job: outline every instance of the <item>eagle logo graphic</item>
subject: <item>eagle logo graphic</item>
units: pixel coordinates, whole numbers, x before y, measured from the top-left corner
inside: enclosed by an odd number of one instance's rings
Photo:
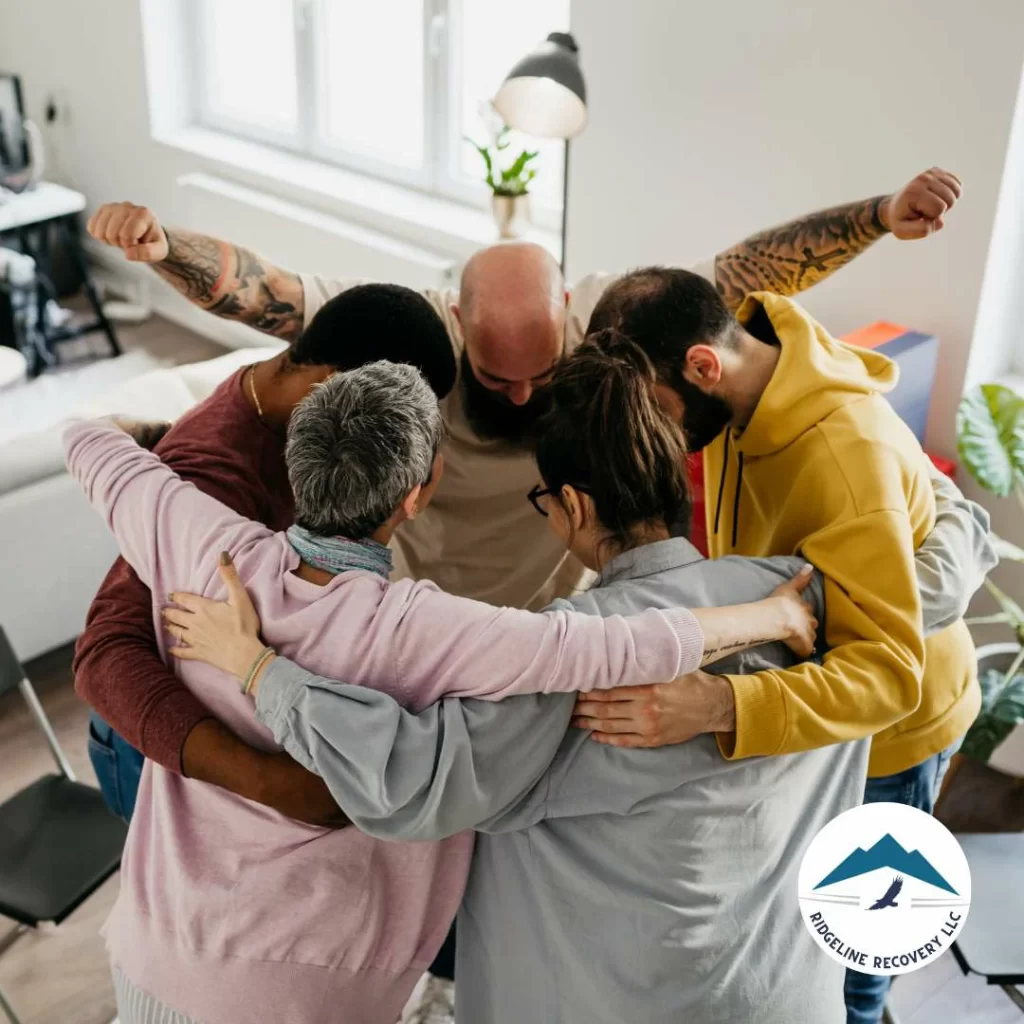
[[[890,907],[899,907],[896,898],[900,893],[903,887],[904,879],[900,876],[896,876],[882,897],[866,909],[871,910],[878,910]]]

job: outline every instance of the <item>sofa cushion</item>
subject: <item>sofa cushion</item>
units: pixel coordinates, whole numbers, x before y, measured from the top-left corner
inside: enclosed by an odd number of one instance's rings
[[[208,361],[153,370],[123,382],[72,408],[69,418],[94,418],[111,415],[120,415],[146,421],[175,420],[195,404],[204,399],[225,379],[244,365],[268,358],[274,350],[262,347],[233,351]],[[0,496],[58,473],[65,472],[61,438],[61,424],[45,430],[16,436],[0,445]]]
[[[29,485],[47,477],[64,471],[64,461],[59,430],[51,430],[17,436],[0,447],[0,496]]]

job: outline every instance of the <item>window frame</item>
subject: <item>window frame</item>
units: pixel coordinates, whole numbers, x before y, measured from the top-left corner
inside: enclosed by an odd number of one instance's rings
[[[200,7],[204,0],[184,0],[185,35],[192,54],[188,75],[190,122],[197,127],[281,150],[312,161],[348,170],[480,210],[489,208],[491,192],[482,179],[472,180],[460,172],[462,147],[467,146],[459,130],[461,73],[459,64],[462,0],[423,0],[423,165],[417,170],[333,143],[319,130],[323,111],[317,101],[325,75],[319,51],[316,27],[328,0],[291,0],[297,77],[297,131],[290,133],[224,116],[210,109],[204,84],[208,43]],[[561,204],[538,201],[537,193],[531,193],[533,222],[542,229],[557,230],[561,222]]]
[[[216,112],[210,107],[205,82],[206,56],[209,50],[209,41],[203,25],[203,17],[200,6],[205,0],[184,0],[184,14],[187,40],[191,45],[193,55],[186,79],[190,84],[190,103],[193,123],[198,126],[296,153],[303,153],[303,99],[301,87],[302,75],[298,77],[299,92],[297,98],[297,131],[293,134],[231,118]],[[289,0],[293,9],[293,19],[297,21],[296,12],[306,0]],[[296,59],[299,55],[298,29],[296,24]]]

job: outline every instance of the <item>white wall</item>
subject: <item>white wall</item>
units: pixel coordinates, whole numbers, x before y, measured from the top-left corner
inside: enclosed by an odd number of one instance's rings
[[[996,213],[996,221],[990,244],[986,271],[965,382],[970,387],[997,378],[1010,364],[1019,373],[1024,372],[1024,344],[1021,337],[1021,327],[1024,322],[1024,289],[1020,286],[1024,271],[1024,76],[1022,76]]]
[[[966,196],[942,235],[926,242],[899,245],[889,240],[805,298],[811,311],[837,334],[870,320],[888,319],[938,334],[944,343],[929,432],[931,444],[946,455],[953,452],[953,414],[962,386],[1024,54],[1024,4],[1017,0],[859,0],[718,0],[714,4],[652,0],[578,0],[573,6],[573,25],[587,76],[591,122],[574,148],[570,206],[569,263],[574,275],[593,269],[696,260],[757,230],[809,210],[892,190],[935,163],[961,174]]]

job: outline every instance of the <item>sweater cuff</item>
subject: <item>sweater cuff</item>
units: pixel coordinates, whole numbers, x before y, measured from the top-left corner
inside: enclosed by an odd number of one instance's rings
[[[294,706],[307,683],[312,677],[309,672],[288,659],[278,655],[271,660],[269,665],[263,671],[256,697],[256,715],[262,723],[271,729],[276,739],[280,742],[288,714]]]
[[[771,756],[778,753],[783,744],[786,733],[787,711],[781,688],[772,672],[764,672],[751,675],[725,675],[732,688],[735,705],[735,732],[715,735],[722,756],[730,760],[759,756]]]
[[[679,647],[679,662],[677,668],[676,677],[699,669],[703,660],[705,639],[700,624],[690,610],[681,607],[677,608],[659,610],[675,634]]]
[[[159,701],[148,708],[140,732],[141,752],[148,758],[175,774],[184,775],[182,760],[183,747],[189,734],[200,722],[213,717],[210,711],[188,689],[177,689],[167,692]]]

